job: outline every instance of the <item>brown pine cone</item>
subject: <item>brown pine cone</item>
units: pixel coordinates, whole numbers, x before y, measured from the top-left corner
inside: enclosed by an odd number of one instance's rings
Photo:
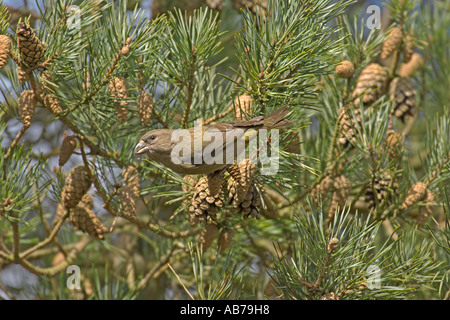
[[[333,185],[333,181],[330,176],[327,176],[322,179],[323,180],[312,189],[310,194],[311,198],[316,204],[319,203],[319,199],[323,200],[327,195],[331,189]]]
[[[204,252],[210,248],[212,244],[218,233],[219,229],[215,223],[211,221],[207,223],[206,222],[205,229],[200,232],[198,242],[200,244],[203,246],[203,252]]]
[[[353,102],[356,107],[359,107],[360,102],[361,98],[363,103],[366,106],[370,105],[384,95],[386,88],[388,77],[388,73],[385,68],[376,63],[372,63],[363,69],[357,80],[357,83],[352,95],[354,100]]]
[[[62,201],[65,208],[73,208],[79,203],[83,196],[89,189],[92,183],[89,177],[88,171],[84,165],[80,165],[72,169],[67,178],[62,193]]]
[[[399,134],[393,131],[389,131],[386,138],[385,142],[386,150],[390,160],[397,158],[402,153],[403,139],[402,135]]]
[[[383,202],[389,204],[392,200],[392,195],[395,194],[398,184],[393,178],[390,173],[384,171],[380,172],[377,172],[373,180],[373,185],[371,182],[367,187],[365,195],[365,200],[368,204],[369,211],[373,211],[379,205]]]
[[[401,44],[403,38],[403,34],[400,28],[396,27],[394,27],[390,32],[388,36],[388,39],[383,43],[381,51],[381,58],[384,59],[388,58],[394,51],[398,49]]]
[[[356,107],[349,106],[343,107],[339,109],[338,122],[339,120],[339,131],[338,142],[345,147],[351,142],[355,142],[356,140],[357,133],[362,130],[361,127],[362,123],[361,110],[359,106]]]
[[[128,104],[127,100],[129,95],[128,90],[128,86],[125,78],[121,77],[115,77],[108,83],[108,89],[114,101],[115,107],[119,122],[123,123],[126,121],[128,113],[128,107],[127,109]]]
[[[69,220],[72,225],[73,225],[75,230],[80,230],[100,240],[104,240],[104,234],[108,233],[108,229],[104,225],[91,209],[82,202],[80,203],[71,210],[70,209]]]
[[[235,99],[234,104],[235,116],[237,120],[245,120],[246,116],[251,115],[252,109],[252,97],[245,93]]]
[[[217,178],[211,175],[207,175],[200,178],[194,188],[194,193],[192,198],[191,205],[189,208],[190,215],[189,219],[192,226],[200,222],[205,222],[208,216],[215,218],[216,214],[216,209],[224,207],[224,203],[225,195],[221,186],[218,191],[216,186]],[[220,174],[221,178],[223,176]]]
[[[403,63],[408,63],[411,59],[414,53],[415,45],[415,41],[414,37],[412,33],[408,33],[405,37],[404,41],[402,55],[403,53]]]
[[[151,94],[147,93],[144,92],[139,95],[137,103],[141,124],[144,126],[148,126],[152,115],[154,106],[153,97]]]
[[[329,242],[328,247],[328,252],[330,253],[334,253],[332,252],[336,251],[337,247],[339,243],[339,239],[335,238],[332,238]]]
[[[246,195],[249,189],[252,184],[255,173],[255,164],[248,159],[243,159],[240,164],[235,163],[226,169],[233,179],[228,181],[228,187],[229,195],[230,199],[233,198],[233,205],[236,209],[237,207]]]
[[[68,160],[74,151],[76,147],[77,143],[75,136],[65,136],[63,140],[60,148],[59,157],[59,166],[63,166]]]
[[[409,62],[405,63],[402,63],[400,67],[399,74],[402,77],[406,78],[411,76],[419,69],[424,65],[424,61],[422,57],[419,53],[413,53],[411,58]]]
[[[416,100],[416,91],[414,87],[414,84],[410,78],[397,77],[392,80],[389,88],[389,92],[391,101],[394,101],[394,107],[392,113],[403,122],[404,122],[406,116],[413,116]]]
[[[225,230],[222,230],[218,238],[218,246],[221,254],[222,253],[231,245],[235,233],[233,229],[229,229]]]
[[[421,182],[417,182],[410,188],[404,201],[402,204],[402,209],[406,209],[412,206],[418,202],[421,201],[426,197],[427,193],[427,188],[425,184]]]
[[[0,35],[0,69],[4,68],[8,61],[9,57],[10,50],[11,44],[11,40],[8,36],[4,35]]]
[[[431,216],[435,200],[434,194],[431,191],[427,190],[425,198],[425,202],[426,202],[425,206],[420,206],[416,222],[419,226],[424,226],[427,221],[430,216]]]
[[[342,78],[350,78],[353,76],[354,72],[354,67],[353,63],[347,60],[345,60],[341,62],[335,67],[335,71],[338,76]]]
[[[350,181],[345,176],[341,175],[335,178],[333,184],[334,190],[331,201],[328,213],[328,216],[330,219],[333,218],[337,210],[342,209],[346,202],[351,190],[350,185]]]
[[[31,125],[31,121],[34,114],[34,112],[36,105],[36,98],[34,92],[31,90],[24,90],[21,94],[18,100],[18,107],[19,115],[24,125],[25,126],[29,127]]]
[[[40,62],[44,55],[44,48],[40,41],[29,24],[25,24],[24,22],[20,22],[16,31],[18,42],[18,49],[20,53],[22,61],[30,68],[34,67]]]

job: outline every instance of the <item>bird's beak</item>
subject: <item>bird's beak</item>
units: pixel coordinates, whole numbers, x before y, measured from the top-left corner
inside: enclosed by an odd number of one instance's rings
[[[135,148],[134,151],[135,154],[142,154],[148,151],[148,146],[142,141],[140,141]]]

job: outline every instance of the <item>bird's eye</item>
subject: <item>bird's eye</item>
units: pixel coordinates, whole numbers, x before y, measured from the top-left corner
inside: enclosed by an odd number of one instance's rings
[[[155,136],[153,135],[149,137],[151,138],[150,139],[154,140],[155,138]]]

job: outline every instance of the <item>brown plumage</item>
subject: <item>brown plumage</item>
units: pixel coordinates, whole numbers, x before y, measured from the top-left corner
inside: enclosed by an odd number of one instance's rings
[[[149,159],[157,161],[170,168],[177,173],[186,174],[206,174],[221,170],[231,165],[237,157],[236,151],[238,143],[234,142],[254,137],[259,129],[270,129],[281,128],[292,123],[286,119],[289,113],[287,105],[266,116],[259,116],[247,121],[243,120],[202,126],[202,131],[198,130],[202,137],[196,137],[196,128],[190,128],[185,130],[161,129],[152,130],[142,136],[139,143],[134,150],[135,154],[146,154]],[[200,164],[195,159],[196,155],[204,154],[207,147],[206,151],[210,151],[211,156],[222,161],[210,161],[203,159]],[[230,149],[234,143],[234,154],[231,155],[233,158],[231,162],[226,160],[227,146]],[[195,148],[194,141],[197,139],[201,139],[201,148]],[[186,134],[186,139],[173,139],[176,134],[181,134],[181,138]],[[213,137],[210,140],[201,138],[206,135]],[[183,146],[190,152],[188,155],[183,152]]]

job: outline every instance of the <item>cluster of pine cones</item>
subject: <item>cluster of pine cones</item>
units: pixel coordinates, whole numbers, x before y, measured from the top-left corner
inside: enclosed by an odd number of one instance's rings
[[[213,221],[217,219],[216,212],[217,208],[224,208],[226,199],[230,205],[246,219],[250,216],[259,219],[262,205],[260,195],[261,185],[255,180],[255,164],[251,163],[249,159],[244,159],[241,163],[233,165],[227,168],[228,176],[228,180],[224,179],[224,172],[210,174],[202,177],[197,182],[190,176],[184,177],[187,184],[183,186],[185,191],[189,191],[189,185],[193,185],[192,189],[193,195],[190,202],[189,211],[189,220],[192,226],[200,222],[206,223],[210,217]]]
[[[387,68],[376,62],[371,63],[364,67],[356,79],[356,84],[351,95],[351,100],[340,109],[338,115],[338,143],[345,147],[355,143],[358,136],[362,136],[362,113],[376,108],[380,99],[387,95],[392,103],[391,118],[396,118],[403,122],[417,114],[416,105],[416,91],[411,76],[424,64],[420,54],[414,52],[415,46],[414,35],[410,32],[406,32],[399,27],[395,27],[390,30],[387,40],[382,45],[380,56],[381,60],[385,61],[395,55],[402,63],[391,77]],[[381,205],[390,205],[397,190],[398,186],[396,175],[386,168],[378,171],[371,177],[364,193],[364,200],[369,210],[373,212]],[[332,217],[336,208],[343,205],[349,194],[348,180],[343,176],[331,177],[326,175],[312,191],[312,199],[326,198],[324,197],[334,189],[328,215]],[[418,202],[425,201],[426,205],[420,207],[417,223],[423,224],[429,216],[433,200],[433,194],[420,183],[413,188],[401,208],[406,209]],[[402,154],[403,137],[391,128],[387,131],[384,147],[390,160],[398,158]],[[335,69],[336,75],[342,78],[351,79],[355,72],[355,66],[350,60],[344,60],[337,65]]]
[[[391,81],[389,77],[389,73],[387,69],[378,63],[372,63],[363,68],[356,81],[356,85],[352,93],[352,102],[344,106],[339,112],[340,133],[338,139],[339,143],[346,146],[350,143],[355,141],[362,124],[361,111],[370,108],[376,108],[378,100],[388,93],[389,99],[393,102],[392,115],[403,122],[409,117],[413,117],[417,111],[415,110],[416,102],[416,91],[413,82],[410,77],[423,63],[419,53],[414,53],[414,39],[411,33],[405,33],[398,27],[394,27],[390,32],[387,39],[383,44],[380,56],[383,60],[387,59],[394,54],[402,55],[403,60],[399,71]],[[335,67],[336,75],[343,78],[351,78],[355,70],[353,63],[345,59]]]

